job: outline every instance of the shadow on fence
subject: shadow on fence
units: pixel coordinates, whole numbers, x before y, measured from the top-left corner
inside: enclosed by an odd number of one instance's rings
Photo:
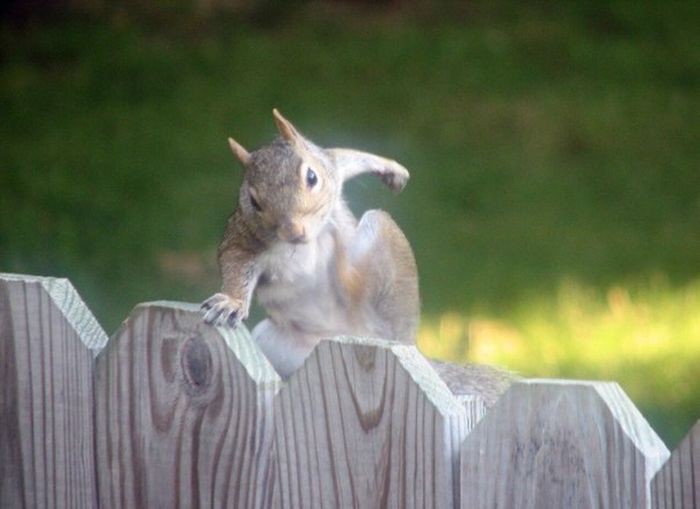
[[[700,503],[700,420],[670,458],[667,449],[617,383],[556,380],[525,380],[514,383],[492,406],[477,394],[455,394],[415,347],[361,338],[338,338],[322,342],[303,367],[288,380],[282,382],[242,327],[235,332],[203,325],[195,305],[167,302],[139,304],[109,341],[68,280],[4,274],[0,282],[0,507],[450,507],[473,508],[512,507],[630,507],[691,508]],[[469,371],[463,371],[464,385],[469,386]]]

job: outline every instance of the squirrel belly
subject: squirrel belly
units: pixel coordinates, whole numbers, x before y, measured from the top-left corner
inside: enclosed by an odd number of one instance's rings
[[[261,272],[256,289],[257,300],[277,326],[319,336],[330,336],[348,332],[352,325],[350,320],[348,310],[344,305],[345,299],[337,282],[335,263],[337,255],[337,244],[334,238],[334,226],[330,225],[310,243],[300,244],[278,243],[259,256],[258,261]]]
[[[419,312],[418,285],[414,260],[408,242],[388,214],[377,210],[367,211],[358,223],[344,205],[339,212],[346,225],[339,230],[335,220],[311,243],[300,246],[281,244],[262,255],[260,262],[265,267],[256,291],[259,303],[266,309],[269,317],[254,328],[252,336],[281,376],[288,376],[300,367],[320,340],[341,335],[369,336],[409,343],[415,342]]]
[[[321,339],[346,334],[365,334],[369,333],[358,313],[357,307],[350,302],[353,298],[346,286],[348,267],[339,265],[339,261],[347,258],[343,233],[336,227],[339,222],[344,225],[342,229],[353,231],[355,220],[348,210],[341,210],[319,235],[309,243],[301,244],[277,243],[257,258],[261,271],[255,293],[258,301],[269,316],[253,329],[252,335],[254,340],[282,376],[288,376],[299,367]],[[359,284],[359,278],[354,278],[355,284]]]

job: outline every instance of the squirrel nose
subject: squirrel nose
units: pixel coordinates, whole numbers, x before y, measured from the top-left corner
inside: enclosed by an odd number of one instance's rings
[[[291,243],[297,244],[304,243],[307,241],[305,233],[303,233],[291,239],[290,240]]]
[[[282,227],[279,235],[284,241],[296,244],[306,242],[306,234],[304,226],[302,224],[295,222],[289,222]]]

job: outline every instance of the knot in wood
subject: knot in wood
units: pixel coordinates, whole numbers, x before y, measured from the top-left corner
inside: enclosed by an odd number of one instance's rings
[[[190,395],[194,396],[202,394],[210,385],[212,380],[212,355],[206,342],[200,337],[192,337],[186,341],[182,351],[181,361],[186,390]]]
[[[358,345],[353,348],[358,365],[364,370],[367,371],[371,371],[374,369],[376,360],[376,351],[377,349],[373,346],[368,346]]]

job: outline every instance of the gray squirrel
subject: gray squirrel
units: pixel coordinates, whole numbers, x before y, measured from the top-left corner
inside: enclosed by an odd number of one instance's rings
[[[390,215],[380,210],[367,211],[357,220],[344,201],[342,191],[344,182],[363,173],[376,174],[392,191],[401,191],[409,179],[409,172],[397,162],[375,155],[350,149],[319,147],[307,139],[277,111],[272,112],[280,134],[273,142],[251,153],[230,137],[230,148],[245,169],[236,210],[229,219],[218,253],[218,261],[223,281],[221,291],[202,302],[204,321],[212,325],[235,327],[247,317],[254,292],[269,316],[254,328],[252,336],[280,375],[288,376],[299,367],[321,339],[341,335],[371,336],[415,344],[420,313],[417,268],[410,244]]]

